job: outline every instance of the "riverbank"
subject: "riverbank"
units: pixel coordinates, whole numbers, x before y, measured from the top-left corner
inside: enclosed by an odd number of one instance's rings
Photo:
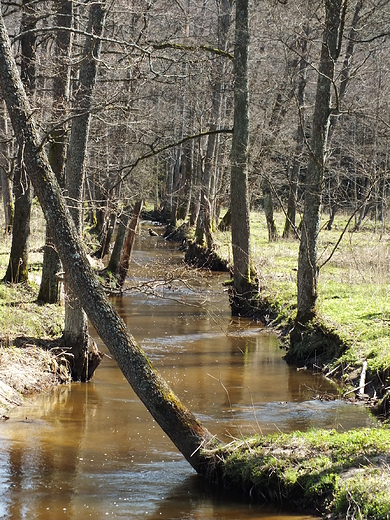
[[[29,284],[12,285],[0,283],[0,419],[6,419],[10,409],[21,404],[25,398],[35,393],[49,391],[53,386],[70,382],[70,377],[67,367],[66,359],[57,342],[63,332],[64,318],[64,307],[55,305],[40,305],[36,303],[42,266],[42,246],[44,242],[45,227],[42,212],[39,206],[34,202],[32,209],[29,261]],[[0,280],[6,272],[12,237],[4,234],[0,243]]]
[[[20,285],[14,286],[0,283],[0,419],[6,419],[9,410],[13,407],[22,404],[25,397],[33,394],[50,390],[53,386],[70,382],[70,376],[67,366],[66,356],[58,346],[58,340],[62,332],[64,319],[64,307],[52,305],[36,305],[37,289],[32,281],[31,286]]]
[[[388,429],[381,428],[375,429],[370,428],[338,433],[333,430],[315,430],[304,433],[279,434],[236,441],[210,454],[215,464],[214,476],[218,474],[219,482],[232,493],[244,496],[247,500],[276,503],[295,510],[322,516],[328,519],[388,520],[390,516],[390,433]]]
[[[390,233],[384,226],[379,230],[368,219],[359,232],[355,231],[344,216],[338,217],[331,231],[321,231],[319,244],[320,272],[318,316],[302,333],[300,342],[290,349],[289,338],[296,312],[296,277],[299,242],[292,240],[268,241],[264,215],[260,213],[251,213],[251,232],[253,260],[260,286],[259,302],[254,302],[258,308],[260,320],[279,334],[282,347],[286,349],[285,360],[301,369],[320,371],[340,384],[340,396],[365,403],[385,422],[382,429],[373,428],[340,433],[318,430],[308,432],[240,440],[210,455],[221,483],[233,492],[238,490],[250,500],[270,501],[331,519],[365,519],[388,520],[390,516],[390,432],[386,424],[389,418],[390,386],[390,346],[388,325],[390,314],[388,291],[390,280],[388,265]],[[229,262],[232,257],[229,233],[216,232],[216,252]],[[277,215],[276,219],[281,230],[284,215]]]

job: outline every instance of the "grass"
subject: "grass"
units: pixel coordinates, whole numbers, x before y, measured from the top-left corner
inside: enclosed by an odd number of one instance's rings
[[[315,430],[303,433],[279,434],[236,441],[211,454],[216,458],[221,480],[229,488],[262,500],[280,503],[296,509],[329,515],[328,518],[388,520],[390,513],[390,455],[390,430],[383,428],[354,430],[349,432],[339,433],[335,431]]]

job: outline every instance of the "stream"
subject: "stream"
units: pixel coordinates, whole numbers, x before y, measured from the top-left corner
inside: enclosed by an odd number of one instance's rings
[[[314,517],[295,515],[272,507],[242,502],[218,489],[210,488],[192,469],[154,421],[135,395],[103,345],[96,339],[100,349],[107,353],[91,383],[62,386],[26,401],[24,405],[11,411],[9,420],[0,424],[0,519],[39,519],[46,520],[91,518],[221,520],[253,519],[272,520],[307,520]],[[165,284],[152,283],[152,279],[177,265],[179,275],[183,253],[159,237],[150,237],[143,226],[133,257],[127,283],[141,285],[142,290],[132,292],[121,298],[113,298],[113,302],[133,335],[182,401],[190,408],[211,432],[226,442],[249,435],[318,427],[344,430],[373,424],[374,420],[365,408],[333,398],[339,394],[337,387],[320,375],[294,369],[283,361],[277,338],[254,322],[231,319],[227,296],[222,285],[227,274],[206,274]]]

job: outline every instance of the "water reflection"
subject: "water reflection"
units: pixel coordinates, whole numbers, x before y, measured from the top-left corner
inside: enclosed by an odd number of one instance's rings
[[[208,488],[194,473],[139,402],[112,359],[106,356],[93,382],[87,385],[76,384],[59,388],[12,412],[10,420],[0,425],[0,517],[6,519],[39,519],[46,520],[90,518],[179,519],[304,519],[252,504],[238,503]],[[199,291],[188,289],[165,290],[166,299],[140,293],[116,300],[115,304],[134,335],[179,396],[200,418],[213,433],[226,440],[244,435],[309,428],[313,426],[344,428],[365,425],[372,420],[363,408],[352,407],[339,401],[321,401],[313,397],[337,393],[336,388],[323,378],[295,370],[284,363],[276,338],[266,333],[257,325],[244,320],[232,321],[219,277],[207,281],[207,299],[201,298]],[[141,241],[148,249],[136,253],[132,272],[136,277],[147,276],[153,256],[166,255],[160,239],[145,237]]]

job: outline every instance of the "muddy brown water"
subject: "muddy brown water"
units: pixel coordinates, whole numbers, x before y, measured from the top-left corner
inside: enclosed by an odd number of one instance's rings
[[[46,520],[91,518],[221,520],[248,519],[308,520],[313,517],[288,514],[277,509],[238,500],[215,489],[210,490],[196,474],[149,415],[124,379],[115,362],[106,356],[92,383],[57,388],[12,411],[10,419],[0,425],[0,519],[39,519]],[[321,376],[297,370],[285,364],[276,337],[250,321],[231,319],[226,295],[221,285],[226,275],[215,275],[195,282],[195,287],[179,284],[157,289],[158,296],[139,292],[113,301],[132,333],[179,396],[213,433],[227,442],[245,435],[321,427],[341,430],[372,424],[373,420],[364,408],[326,398],[337,393],[337,388]],[[180,262],[183,255],[160,238],[150,237],[143,231],[133,257],[130,281],[142,282],[148,288],[156,261]]]

